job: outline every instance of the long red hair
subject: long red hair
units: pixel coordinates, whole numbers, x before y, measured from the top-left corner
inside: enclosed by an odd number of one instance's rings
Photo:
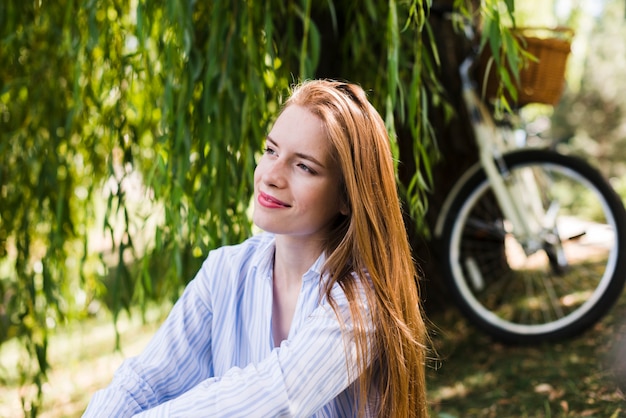
[[[328,80],[311,80],[296,86],[286,104],[295,104],[305,107],[321,119],[342,173],[343,197],[349,209],[349,215],[339,217],[326,245],[327,260],[325,268],[331,279],[325,295],[330,298],[330,290],[335,283],[340,283],[349,300],[358,353],[360,399],[367,399],[372,388],[378,392],[377,415],[381,417],[427,417],[425,370],[427,334],[418,292],[418,277],[412,256],[402,215],[388,133],[382,119],[360,87],[354,84]],[[368,283],[368,279],[372,286],[366,286],[370,308],[369,314],[358,301],[360,292],[358,282]],[[366,328],[366,315],[371,315],[375,328],[373,341],[368,341],[364,332],[357,332]],[[361,416],[365,410],[364,402],[360,402]]]

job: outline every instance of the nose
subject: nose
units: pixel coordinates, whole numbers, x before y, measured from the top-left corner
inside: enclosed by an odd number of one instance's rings
[[[280,157],[272,159],[268,158],[264,163],[262,169],[262,181],[268,186],[272,187],[281,188],[285,187],[287,182],[286,175],[286,164]]]

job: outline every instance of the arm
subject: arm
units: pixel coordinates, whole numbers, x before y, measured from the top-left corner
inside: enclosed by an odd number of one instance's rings
[[[139,357],[126,360],[116,373],[112,382],[107,388],[95,393],[83,417],[126,417],[155,406],[184,392],[212,373],[211,354],[211,310],[201,299],[197,288],[200,284],[197,279],[190,283],[181,297],[176,303],[168,317]]]
[[[343,292],[337,291],[336,299],[345,324],[348,338],[344,339],[337,316],[326,302],[315,310],[292,340],[283,343],[280,348],[273,350],[270,356],[256,365],[249,365],[242,369],[234,367],[221,377],[206,380],[179,397],[143,413],[140,417],[193,416],[232,417],[263,416],[309,416],[331,401],[347,388],[356,378],[355,351],[348,305]],[[348,363],[351,370],[348,374]]]

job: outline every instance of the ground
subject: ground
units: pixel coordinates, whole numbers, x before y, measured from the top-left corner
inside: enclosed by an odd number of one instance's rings
[[[432,415],[439,418],[462,417],[626,417],[626,293],[606,317],[587,332],[573,339],[556,343],[533,346],[509,346],[498,343],[470,326],[454,308],[432,318],[435,326],[438,330],[434,338],[439,360],[429,369],[428,376]]]
[[[428,375],[429,396],[433,418],[488,417],[626,417],[626,292],[606,317],[585,334],[571,340],[537,346],[508,346],[497,343],[471,326],[453,307],[431,318],[437,357],[429,364]],[[131,321],[123,317],[118,324],[122,352],[115,350],[115,334],[110,317],[89,320],[59,332],[52,340],[50,358],[52,369],[45,387],[45,402],[41,418],[79,417],[94,391],[106,385],[125,356],[136,354],[144,347],[162,319],[164,312],[154,312],[147,318],[150,325],[146,325],[137,317]],[[10,418],[23,416],[16,387],[9,385],[0,388],[0,416]],[[4,369],[16,363],[16,346],[4,345],[0,354],[0,363]]]

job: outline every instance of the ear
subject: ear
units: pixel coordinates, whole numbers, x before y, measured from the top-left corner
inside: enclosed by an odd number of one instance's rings
[[[347,201],[347,197],[344,195],[343,194],[341,199],[340,206],[340,213],[345,216],[347,216],[350,214],[350,210],[349,205]]]

